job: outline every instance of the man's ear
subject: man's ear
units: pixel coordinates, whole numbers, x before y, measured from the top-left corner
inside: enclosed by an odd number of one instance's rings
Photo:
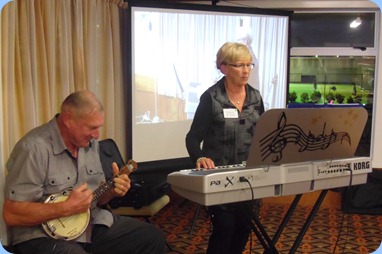
[[[63,112],[62,114],[61,112],[62,118],[62,120],[65,126],[68,128],[70,127],[72,122],[71,121],[73,117],[71,113],[67,112]]]

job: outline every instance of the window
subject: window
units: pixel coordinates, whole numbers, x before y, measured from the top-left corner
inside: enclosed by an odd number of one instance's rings
[[[310,102],[322,104],[323,103],[333,103],[337,104],[348,103],[372,104],[373,93],[374,89],[375,57],[357,56],[294,56],[290,58],[289,95],[288,102],[306,103]]]
[[[365,48],[374,47],[375,29],[375,13],[297,13],[292,16],[291,23],[291,47],[356,47]],[[353,21],[357,21],[356,22],[354,27],[350,27]]]
[[[372,12],[359,13],[355,12],[341,13],[295,13],[291,19],[291,37],[290,70],[288,92],[288,103],[333,104],[345,104],[354,103],[361,104],[367,109],[369,117],[356,154],[358,156],[370,156],[371,130],[375,73],[378,50],[376,31],[376,24],[379,24],[379,14]],[[355,20],[359,23],[357,27],[351,28],[350,24]]]

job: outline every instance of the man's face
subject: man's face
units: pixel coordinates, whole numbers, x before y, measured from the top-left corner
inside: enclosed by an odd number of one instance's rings
[[[81,117],[73,118],[72,121],[71,135],[72,139],[71,144],[79,148],[80,147],[87,147],[92,139],[99,139],[99,129],[103,126],[104,122],[104,112],[97,112]]]

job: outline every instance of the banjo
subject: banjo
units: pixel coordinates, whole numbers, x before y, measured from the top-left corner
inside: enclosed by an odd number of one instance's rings
[[[80,236],[86,229],[89,223],[91,217],[89,208],[87,211],[82,213],[55,219],[42,223],[42,228],[50,237],[55,239],[72,240]],[[105,193],[114,187],[114,182],[112,178],[94,191],[93,201],[97,200]],[[68,198],[71,191],[70,190],[66,190],[61,193],[51,195],[46,199],[44,203],[56,203],[65,201]],[[137,169],[137,164],[134,160],[129,160],[126,165],[121,168],[119,172],[115,177],[117,177],[122,174],[129,174]]]

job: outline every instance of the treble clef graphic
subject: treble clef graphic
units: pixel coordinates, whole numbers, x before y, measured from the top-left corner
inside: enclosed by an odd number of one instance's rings
[[[282,113],[277,124],[277,129],[272,140],[271,141],[268,146],[270,152],[274,154],[274,156],[272,159],[273,163],[279,161],[282,157],[282,152],[288,142],[284,135],[281,135],[286,125],[286,118],[285,113]]]

